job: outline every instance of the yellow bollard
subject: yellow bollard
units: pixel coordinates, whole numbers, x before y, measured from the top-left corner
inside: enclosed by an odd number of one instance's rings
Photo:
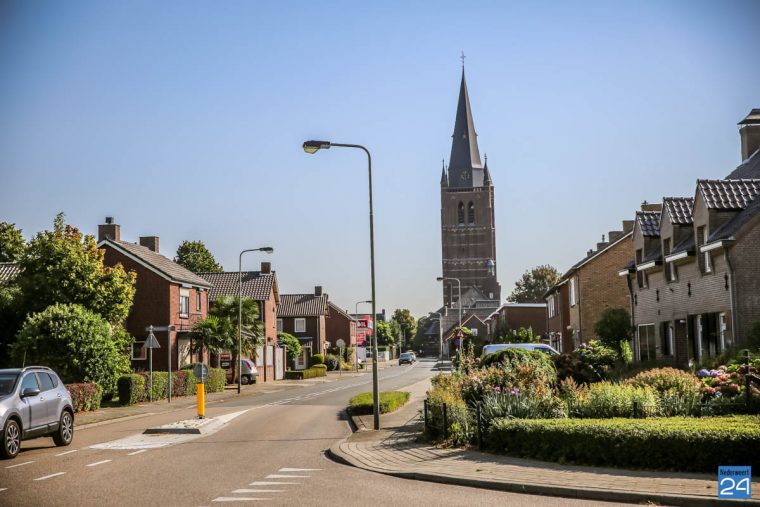
[[[202,383],[197,383],[197,410],[198,418],[202,420],[205,416],[205,385]]]

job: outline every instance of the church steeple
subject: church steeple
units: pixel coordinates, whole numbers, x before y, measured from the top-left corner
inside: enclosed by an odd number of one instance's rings
[[[443,188],[448,186],[448,177],[446,171],[445,165],[445,161],[442,161],[442,172],[440,184]]]
[[[481,162],[467,86],[463,67],[462,73],[458,103],[449,164],[449,184],[453,187],[479,187],[483,185],[483,167]]]
[[[490,175],[487,164],[487,155],[488,154],[484,155],[484,183],[483,181],[484,186],[488,186],[492,185],[492,183]]]

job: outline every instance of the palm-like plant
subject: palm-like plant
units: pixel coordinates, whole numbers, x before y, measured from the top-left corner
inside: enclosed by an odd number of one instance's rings
[[[230,350],[234,359],[233,364],[234,377],[236,378],[238,360],[237,356],[238,342],[239,298],[235,296],[223,296],[215,300],[209,312],[207,319],[197,322],[193,328],[192,335],[196,352],[204,347],[211,352],[217,354],[223,351]],[[259,318],[259,310],[258,303],[250,298],[242,298],[242,354],[255,357],[258,346],[262,345],[264,336],[263,325]]]

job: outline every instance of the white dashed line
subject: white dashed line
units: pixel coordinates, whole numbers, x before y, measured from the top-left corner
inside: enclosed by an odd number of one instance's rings
[[[104,460],[96,462],[86,465],[88,467],[92,467],[107,463],[113,461],[109,459],[108,460]]]
[[[147,449],[142,449],[126,454],[129,456],[131,456],[142,453],[147,452]]]
[[[300,472],[317,471],[321,471],[321,469],[311,468],[283,468],[279,469],[279,472]]]
[[[255,481],[251,483],[248,485],[253,486],[261,486],[282,485],[298,485],[302,483],[298,482],[292,482],[272,481]]]
[[[8,466],[4,467],[7,469],[19,467],[33,463],[35,462],[33,461],[27,461],[29,462],[25,462],[13,465]]]
[[[73,453],[79,451],[75,449],[76,450],[71,450],[60,453],[55,455],[57,457],[62,456]]]
[[[49,479],[55,477],[60,476],[65,474],[67,472],[60,472],[56,473],[33,479],[36,481],[40,481]]]
[[[311,476],[305,475],[289,475],[275,474],[271,474],[264,477],[267,479],[279,479],[300,478],[308,478]]]
[[[271,493],[284,492],[284,490],[268,489],[238,489],[231,492],[234,494],[239,494],[260,493]]]
[[[9,488],[0,488],[0,492],[7,490]]]
[[[218,497],[213,500],[213,502],[237,502],[252,501],[269,500],[265,498],[245,497]]]

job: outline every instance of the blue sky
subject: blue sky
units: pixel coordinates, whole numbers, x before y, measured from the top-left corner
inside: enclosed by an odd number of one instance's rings
[[[272,261],[283,292],[305,292],[320,284],[340,306],[350,309],[370,295],[365,158],[361,152],[336,149],[310,156],[302,153],[301,142],[314,138],[367,145],[374,157],[378,308],[409,307],[417,316],[440,305],[440,208],[439,185],[441,160],[449,155],[460,74],[459,50],[465,50],[468,82],[481,153],[487,153],[496,189],[497,261],[504,297],[524,270],[547,262],[564,271],[623,219],[630,219],[642,200],[658,201],[665,195],[692,195],[696,178],[722,178],[741,161],[736,123],[760,103],[758,1],[684,1],[516,2],[163,2],[5,1],[0,8],[0,220],[15,222],[28,236],[51,225],[54,214],[63,210],[71,223],[92,234],[105,216],[114,216],[126,240],[137,241],[139,235],[160,235],[162,252],[171,258],[182,239],[202,239],[228,270],[237,269],[237,253],[244,248],[273,245]],[[254,269],[261,259],[250,256],[245,265]]]

